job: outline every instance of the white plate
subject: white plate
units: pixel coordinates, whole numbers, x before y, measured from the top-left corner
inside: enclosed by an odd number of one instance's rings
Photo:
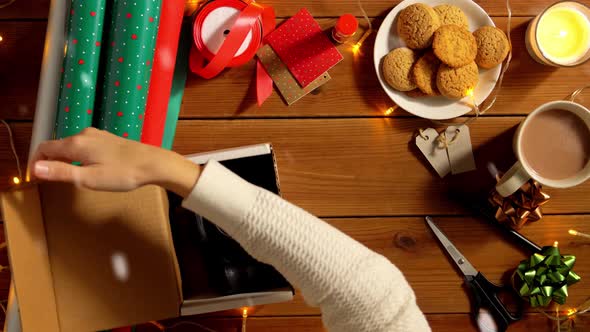
[[[467,97],[462,100],[451,100],[441,96],[437,97],[411,98],[403,92],[396,91],[385,82],[381,70],[381,62],[384,56],[396,48],[405,46],[405,43],[397,36],[396,21],[399,12],[411,4],[424,3],[433,6],[446,3],[455,5],[462,9],[469,21],[470,31],[474,31],[483,26],[495,26],[494,22],[482,8],[471,0],[405,0],[393,8],[382,23],[377,34],[374,49],[374,64],[380,83],[387,94],[398,106],[415,115],[423,118],[440,120],[454,118],[465,114],[473,110],[469,105],[469,98]],[[492,69],[486,70],[480,69],[479,82],[474,92],[476,101],[479,105],[487,98],[494,88],[500,74],[501,65]]]

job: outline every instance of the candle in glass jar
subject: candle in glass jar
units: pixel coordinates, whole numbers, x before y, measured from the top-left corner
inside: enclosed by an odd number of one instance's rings
[[[537,39],[540,50],[547,59],[557,64],[566,65],[575,63],[587,54],[590,47],[590,21],[579,11],[573,8],[563,7],[550,8],[540,19],[537,28]]]
[[[584,63],[590,59],[590,7],[577,1],[560,1],[551,5],[532,20],[528,27],[525,40],[527,49],[532,58],[541,64],[558,67],[573,67]]]

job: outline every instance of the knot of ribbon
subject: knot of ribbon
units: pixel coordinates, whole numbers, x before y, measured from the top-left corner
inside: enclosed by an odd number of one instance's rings
[[[568,287],[582,279],[572,270],[576,260],[576,257],[572,255],[561,255],[558,248],[553,246],[547,246],[542,249],[541,253],[535,253],[528,259],[521,261],[517,268],[513,277],[513,286],[521,297],[529,302],[532,307],[546,307],[553,301],[559,304],[564,304],[568,296]]]
[[[507,197],[502,197],[495,189],[490,195],[489,200],[492,205],[496,207],[495,218],[501,223],[508,223],[513,229],[521,229],[528,221],[538,221],[543,217],[541,207],[549,201],[550,196],[542,190],[542,186],[537,182],[533,180],[529,180],[515,193]]]

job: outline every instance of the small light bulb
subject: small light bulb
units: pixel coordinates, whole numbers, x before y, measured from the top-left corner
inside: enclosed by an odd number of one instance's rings
[[[466,93],[467,96],[472,97],[474,96],[474,89],[472,88],[470,89],[468,89]]]
[[[558,241],[554,241],[554,242],[553,246],[556,247],[558,247],[558,243],[559,245]]]
[[[366,31],[365,32],[355,45],[353,45],[352,50],[355,55],[360,49],[360,48],[365,40],[370,36],[373,30],[371,29],[370,29]]]
[[[247,318],[248,316],[248,309],[246,308],[244,308],[242,312],[242,316],[243,318]]]
[[[21,182],[20,178],[16,177],[12,177],[14,178],[12,180],[15,185],[19,185]]]
[[[0,34],[0,42],[4,41],[3,40],[3,38]]]
[[[570,309],[568,309],[567,314],[567,316],[571,316],[575,314],[578,311],[574,308]]]
[[[571,235],[578,236],[583,238],[587,238],[590,239],[590,234],[583,233],[572,229],[571,229],[567,232]]]
[[[353,45],[352,49],[353,53],[357,53],[359,50],[362,44],[363,43],[358,42],[357,43]]]
[[[392,114],[395,110],[395,108],[393,107],[389,107],[384,113],[384,115],[388,116],[388,115]]]

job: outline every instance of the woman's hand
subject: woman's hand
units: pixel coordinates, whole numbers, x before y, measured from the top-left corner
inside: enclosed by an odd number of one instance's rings
[[[200,167],[181,156],[173,152],[121,138],[112,134],[93,128],[87,128],[77,135],[60,140],[43,142],[38,148],[29,165],[33,178],[41,180],[65,182],[71,183],[94,190],[111,191],[129,191],[148,184],[157,184],[184,197],[190,193],[200,174]],[[80,162],[81,166],[72,165],[72,162]]]

